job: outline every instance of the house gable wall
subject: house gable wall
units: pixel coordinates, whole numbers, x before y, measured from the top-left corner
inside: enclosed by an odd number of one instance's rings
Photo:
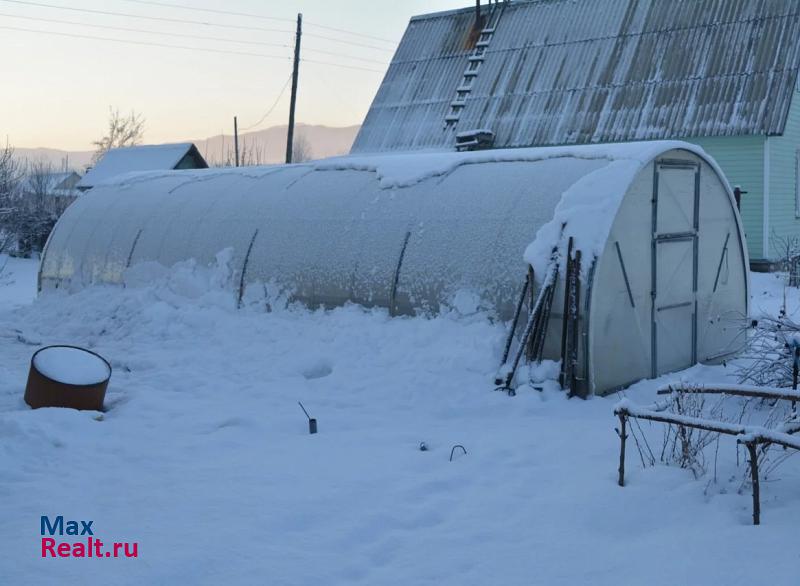
[[[709,137],[688,139],[688,141],[700,146],[717,161],[728,179],[732,187],[739,186],[748,193],[743,196],[741,213],[749,254],[751,260],[760,260],[764,258],[763,240],[764,198],[764,154],[765,136],[740,136],[738,137]]]
[[[770,218],[770,235],[769,250],[772,257],[776,259],[782,257],[781,248],[789,238],[800,238],[800,218],[798,214],[797,192],[798,188],[798,156],[800,156],[800,93],[795,91],[784,134],[769,138],[770,202],[769,208]]]

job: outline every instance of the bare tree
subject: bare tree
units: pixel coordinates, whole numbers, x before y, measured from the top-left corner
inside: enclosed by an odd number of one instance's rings
[[[770,242],[774,250],[778,256],[778,265],[777,270],[788,274],[788,286],[792,287],[796,287],[800,286],[800,239],[796,236],[781,236],[773,230],[770,238]]]
[[[27,179],[24,185],[24,189],[28,206],[42,214],[49,214],[56,218],[60,217],[77,195],[76,190],[60,188],[59,183],[64,177],[63,173],[57,171],[52,164],[45,159],[40,159],[28,164]]]
[[[14,155],[14,148],[7,142],[5,146],[0,149],[0,253],[7,252],[17,240],[18,233],[19,211],[21,204],[21,185],[24,174],[24,167]]]
[[[121,115],[118,109],[109,108],[108,133],[99,140],[93,142],[96,148],[92,161],[92,165],[95,165],[103,155],[111,149],[121,147],[134,146],[141,143],[143,137],[145,121],[143,117],[134,111],[131,111],[127,116]]]
[[[253,144],[249,144],[246,139],[242,143],[242,148],[240,154],[240,162],[241,166],[257,166],[266,164],[265,154],[262,145],[256,141],[255,147]]]
[[[245,138],[241,138],[240,143],[239,161],[241,167],[267,165],[265,150],[262,144],[257,141],[249,141]],[[227,148],[223,145],[224,152],[216,156],[208,151],[206,146],[204,157],[210,167],[220,168],[221,167],[231,167],[235,166],[235,151],[233,145],[227,145]]]
[[[51,205],[50,201],[53,196],[53,166],[43,158],[29,163],[23,188],[26,207],[32,211],[44,213]]]
[[[300,163],[312,160],[313,156],[311,145],[309,141],[304,133],[297,133],[294,138],[292,154],[292,161],[295,163]]]
[[[56,175],[51,164],[43,159],[28,164],[26,175],[21,187],[19,201],[17,208],[17,220],[16,224],[18,252],[26,256],[42,250],[50,233],[59,217],[66,207],[65,198],[60,197],[56,190]]]
[[[0,150],[0,253],[7,252],[27,256],[34,252],[41,251],[55,223],[70,201],[56,193],[54,183],[55,176],[51,164],[43,160],[24,163],[14,156],[14,149],[8,144]]]

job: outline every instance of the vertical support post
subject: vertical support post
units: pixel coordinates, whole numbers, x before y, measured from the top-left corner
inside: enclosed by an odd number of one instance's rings
[[[749,454],[751,473],[752,487],[753,509],[753,525],[760,525],[760,490],[758,472],[757,451],[755,442],[749,442],[746,444]]]
[[[567,380],[567,365],[568,343],[569,330],[568,328],[570,301],[570,285],[573,267],[572,266],[572,253],[574,241],[571,236],[568,241],[568,246],[566,260],[566,269],[564,283],[564,301],[562,317],[561,358],[561,366],[559,379],[559,383],[562,389],[566,384]]]
[[[132,261],[133,255],[137,245],[143,229],[139,229],[135,237],[127,258],[126,264],[126,268],[130,268]]]
[[[797,391],[798,383],[798,374],[800,371],[800,345],[798,345],[797,341],[793,341],[793,362],[792,389]],[[796,401],[792,401],[792,411],[793,415],[796,415]]]
[[[527,294],[529,311],[533,309],[535,302],[534,270],[531,264],[528,268],[526,284],[527,286],[528,296]],[[534,340],[530,339],[526,351],[526,357],[529,362],[533,360]]]
[[[658,243],[657,239],[658,225],[658,204],[660,180],[659,171],[660,165],[657,160],[654,166],[653,189],[651,223],[651,231],[652,235],[651,248],[651,288],[650,295],[651,299],[650,310],[651,339],[650,341],[651,363],[651,378],[657,378],[658,366],[657,341],[656,306],[657,298],[657,285],[658,281],[657,276],[658,267],[657,262],[657,249]]]
[[[741,212],[742,196],[748,194],[748,192],[742,190],[740,186],[737,185],[734,189],[734,196],[736,204],[737,211]]]
[[[624,487],[625,464],[625,457],[627,433],[626,429],[627,417],[624,413],[619,413],[620,426],[618,432],[620,439],[620,458],[618,472],[618,484],[620,487]]]
[[[237,116],[234,116],[234,135],[235,157],[235,166],[238,167],[240,166],[239,151],[238,128],[238,121]]]
[[[293,145],[295,121],[295,115],[298,85],[300,56],[302,29],[302,14],[298,14],[297,19],[293,72],[288,131],[287,135],[286,162],[288,164],[292,163],[293,153]]]
[[[254,244],[258,235],[259,231],[257,228],[254,232],[249,244],[243,263],[240,279],[237,301],[237,309],[241,309],[243,297],[245,291],[246,281],[246,275],[249,259],[253,249]]]
[[[389,313],[391,317],[396,317],[396,295],[402,268],[404,257],[409,241],[411,234],[409,230],[405,236],[399,256],[393,280],[389,298]],[[514,326],[516,328],[516,320]],[[512,337],[513,335],[513,327],[512,329]]]
[[[534,327],[534,334],[531,340],[531,354],[529,362],[537,361],[541,362],[548,330],[554,295],[554,291],[553,287],[546,288],[547,294],[543,303],[541,312]]]
[[[528,295],[528,290],[530,285],[530,281],[527,277],[524,283],[522,292],[519,299],[511,325],[511,329],[505,345],[501,365],[501,369],[506,365],[519,321],[525,301]],[[495,381],[498,385],[503,383],[501,378]]]
[[[532,265],[529,265],[528,270],[528,284],[529,282],[528,296],[529,310],[532,310],[535,304],[536,299],[535,284],[535,273]]]
[[[577,378],[578,355],[579,351],[580,335],[579,309],[580,307],[580,280],[582,253],[578,249],[575,253],[575,259],[573,263],[573,280],[570,307],[571,332],[570,349],[570,367],[569,374],[570,396],[576,395],[578,390]]]

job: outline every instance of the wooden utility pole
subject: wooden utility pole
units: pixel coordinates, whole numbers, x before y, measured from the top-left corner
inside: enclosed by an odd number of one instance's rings
[[[292,163],[296,103],[298,84],[302,27],[302,14],[298,14],[297,19],[297,25],[295,45],[294,62],[292,81],[292,87],[289,119],[286,154],[286,164]]]
[[[236,116],[234,116],[234,126],[235,160],[235,166],[238,167],[240,166],[239,152],[238,129],[238,120]]]

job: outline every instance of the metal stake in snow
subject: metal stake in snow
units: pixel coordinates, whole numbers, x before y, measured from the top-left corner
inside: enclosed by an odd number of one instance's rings
[[[309,434],[317,434],[317,420],[311,417],[306,410],[300,401],[298,401],[298,404],[301,408],[305,414],[309,421]]]
[[[463,445],[457,444],[452,447],[449,461],[452,462],[453,460],[456,449],[460,448],[465,456],[466,454],[467,456],[467,452]]]

